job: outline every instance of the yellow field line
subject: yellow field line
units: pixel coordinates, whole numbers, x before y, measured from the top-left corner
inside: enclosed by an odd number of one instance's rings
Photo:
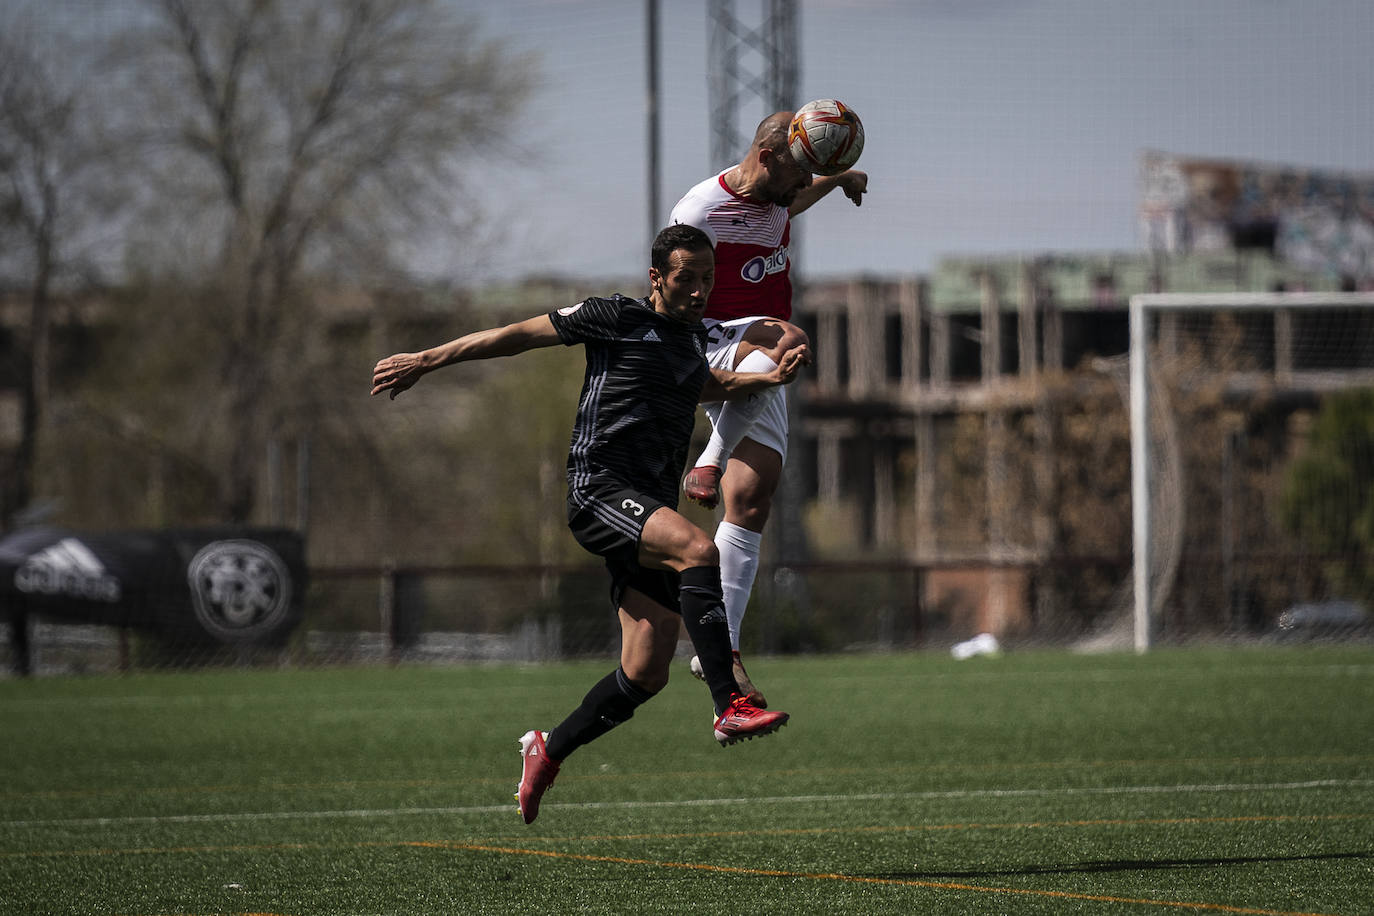
[[[760,836],[819,835],[842,833],[886,833],[973,830],[1010,830],[1112,826],[1148,826],[1305,821],[1326,821],[1374,819],[1374,813],[1351,813],[1347,814],[1229,816],[1129,819],[1087,819],[1027,822],[974,822],[928,825],[894,825],[859,827],[776,828],[770,829],[697,832],[666,834],[641,834],[534,837],[528,840],[555,842],[628,841]]]
[[[655,860],[456,843],[416,842],[414,846],[455,851],[487,852],[508,855],[529,855],[568,860],[617,864],[762,877],[770,877],[964,891],[992,894],[1010,894],[1060,899],[1162,907],[1259,916],[1336,916],[1340,915],[1233,906],[1213,903],[1136,898],[1047,890],[989,886],[910,879],[881,878],[830,873],[801,872]]]
[[[1204,902],[1143,898],[914,879],[886,878],[818,872],[805,872],[600,855],[474,843],[426,841],[375,841],[371,842],[260,844],[207,846],[0,853],[3,858],[177,854],[335,848],[414,848],[541,857],[568,861],[593,862],[714,873],[973,892],[983,894],[1005,894],[1259,916],[1339,916],[1332,914],[1236,906]],[[1309,821],[1370,818],[1371,814],[1338,814],[1330,815],[1297,815],[1085,820],[1009,823],[959,823],[938,825],[719,832],[710,833],[573,837],[556,838],[562,842],[691,838],[719,836],[957,830],[1264,822]]]

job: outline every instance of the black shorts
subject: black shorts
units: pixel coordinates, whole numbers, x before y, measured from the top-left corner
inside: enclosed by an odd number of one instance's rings
[[[669,610],[680,613],[678,593],[680,584],[679,575],[671,570],[645,568],[638,563],[639,544],[645,522],[664,503],[639,491],[616,484],[594,484],[570,491],[568,501],[569,528],[580,545],[590,552],[603,558],[612,579],[610,597],[613,610],[620,608],[625,589],[632,588]]]

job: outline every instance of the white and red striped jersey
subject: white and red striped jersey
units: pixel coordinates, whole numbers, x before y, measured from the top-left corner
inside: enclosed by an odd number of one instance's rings
[[[740,317],[761,316],[790,319],[792,308],[792,293],[788,247],[790,240],[790,222],[787,207],[742,196],[727,188],[723,172],[701,182],[689,190],[673,209],[670,216],[671,223],[692,225],[704,231],[715,246],[715,283],[705,315],[722,321]]]

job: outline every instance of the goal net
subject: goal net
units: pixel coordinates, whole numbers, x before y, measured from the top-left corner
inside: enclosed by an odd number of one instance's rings
[[[1132,599],[1135,648],[1217,634],[1329,638],[1369,629],[1374,601],[1374,293],[1270,293],[1266,294],[1144,294],[1130,298],[1130,391],[1133,539]]]

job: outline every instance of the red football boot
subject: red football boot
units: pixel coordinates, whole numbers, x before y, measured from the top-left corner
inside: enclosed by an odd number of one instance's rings
[[[764,710],[751,703],[750,698],[740,694],[735,694],[729,706],[716,720],[714,726],[714,737],[724,747],[741,740],[748,740],[770,734],[788,723],[789,715],[784,712]]]
[[[531,824],[537,817],[541,798],[545,791],[551,787],[559,771],[560,762],[549,757],[545,747],[547,733],[533,730],[526,733],[519,741],[522,759],[522,774],[516,795],[520,812],[526,825]]]

